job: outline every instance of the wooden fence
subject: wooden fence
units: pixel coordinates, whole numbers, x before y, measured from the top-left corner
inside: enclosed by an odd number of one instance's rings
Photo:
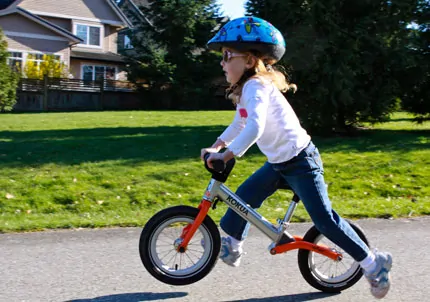
[[[80,110],[103,110],[140,109],[142,104],[133,84],[129,82],[108,80],[94,81],[58,78],[50,78],[46,77],[42,80],[36,79],[22,79],[18,85],[17,90],[17,102],[14,107],[14,111],[57,111]]]

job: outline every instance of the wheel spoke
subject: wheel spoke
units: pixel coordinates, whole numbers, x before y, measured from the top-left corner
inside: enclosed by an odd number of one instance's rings
[[[197,252],[201,254],[202,254],[205,252],[203,251],[190,248],[186,249],[189,251]]]
[[[167,237],[166,239],[174,241],[178,238],[180,237],[178,236],[172,232],[165,232],[165,237]]]
[[[195,252],[194,254],[195,251],[188,249],[187,251],[190,257],[191,255],[193,258],[200,259],[200,257],[198,256],[196,256]],[[198,251],[196,251],[201,253],[199,254],[203,254],[202,252]]]
[[[174,240],[170,241],[167,241],[167,239],[165,240],[158,240],[161,241],[161,242],[169,245],[173,245]]]
[[[333,260],[329,259],[331,258],[325,257],[318,257],[321,258],[321,259],[322,260],[317,263],[315,263],[316,266],[323,265],[328,263]]]
[[[172,256],[166,263],[168,265],[170,264],[168,263],[173,263],[174,265],[176,261],[171,261],[175,259],[176,260],[177,255],[176,251]],[[172,266],[170,266],[168,267],[173,268],[173,264]]]
[[[325,266],[325,269],[322,271],[324,275],[329,276],[330,270],[330,266]],[[328,270],[328,275],[327,273]]]
[[[175,250],[173,249],[171,250],[165,251],[161,258],[159,259],[162,260],[173,252],[175,252]]]
[[[190,258],[190,257],[186,252],[187,259],[188,258],[190,260],[193,265],[197,264]]]
[[[342,259],[339,263],[346,269],[348,269],[348,268],[344,261]],[[352,263],[351,264],[352,266]]]
[[[157,244],[157,247],[164,247],[168,246],[173,247],[173,244],[171,243],[166,243],[162,244]]]
[[[337,276],[337,270],[338,266],[337,263],[334,263],[334,274],[331,275],[332,279],[333,278]]]

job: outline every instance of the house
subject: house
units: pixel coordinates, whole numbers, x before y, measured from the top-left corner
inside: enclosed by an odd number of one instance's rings
[[[96,80],[103,78],[110,80],[126,80],[126,74],[123,70],[124,60],[118,53],[118,32],[133,25],[113,0],[0,0],[0,26],[4,32],[10,54],[8,61],[11,66],[23,68],[28,60],[32,60],[39,64],[43,58],[43,54],[52,54],[68,66],[71,78],[89,80]]]

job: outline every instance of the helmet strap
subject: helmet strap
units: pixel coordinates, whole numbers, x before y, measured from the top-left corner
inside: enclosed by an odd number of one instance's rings
[[[256,69],[255,71],[252,67],[251,69],[246,69],[237,83],[234,84],[227,89],[225,95],[226,99],[230,99],[229,98],[232,93],[234,94],[237,94],[239,97],[241,94],[241,90],[243,86],[244,83],[250,78],[256,74]]]

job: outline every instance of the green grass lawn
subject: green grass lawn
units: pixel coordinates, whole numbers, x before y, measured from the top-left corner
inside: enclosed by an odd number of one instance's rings
[[[62,228],[115,226],[141,226],[156,212],[169,206],[184,204],[198,206],[210,177],[199,158],[201,148],[211,145],[232,119],[234,111],[169,112],[127,111],[118,112],[43,113],[39,114],[0,114],[0,232]],[[342,215],[349,218],[370,217],[399,217],[430,214],[430,122],[419,124],[414,123],[411,116],[404,113],[396,113],[388,123],[375,125],[358,137],[312,138],[320,150],[325,167],[325,175],[334,208]],[[227,184],[233,191],[249,175],[264,163],[265,159],[254,146],[237,164]],[[270,220],[282,217],[292,194],[287,191],[279,191],[267,200],[260,212]],[[295,221],[310,220],[301,204],[295,214]],[[210,212],[211,217],[218,221],[227,207],[221,204],[216,211]]]

